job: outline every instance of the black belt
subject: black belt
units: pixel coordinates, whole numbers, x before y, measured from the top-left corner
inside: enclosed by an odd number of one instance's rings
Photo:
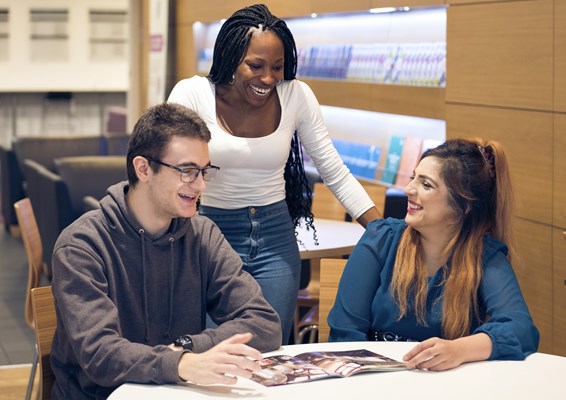
[[[370,329],[367,334],[368,341],[375,341],[398,342],[412,342],[416,341],[416,340],[395,334],[395,333],[377,330]]]

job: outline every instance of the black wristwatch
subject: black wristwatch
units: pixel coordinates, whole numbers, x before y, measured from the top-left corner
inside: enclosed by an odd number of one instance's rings
[[[193,350],[193,343],[191,337],[188,335],[182,335],[182,336],[178,338],[174,341],[174,345],[178,347],[182,347],[184,349],[192,352]]]

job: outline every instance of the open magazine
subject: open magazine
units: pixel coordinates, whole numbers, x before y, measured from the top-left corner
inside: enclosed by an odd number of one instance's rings
[[[266,357],[259,362],[262,368],[260,372],[254,372],[251,379],[265,386],[273,386],[311,381],[320,379],[336,377],[346,377],[360,372],[391,371],[406,370],[406,364],[367,350],[357,350],[325,352],[307,352],[295,356],[281,355]]]

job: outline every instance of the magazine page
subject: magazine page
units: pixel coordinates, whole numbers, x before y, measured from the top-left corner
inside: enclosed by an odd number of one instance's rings
[[[299,354],[295,358],[322,369],[331,375],[337,374],[341,376],[346,377],[359,372],[378,371],[390,371],[407,369],[404,363],[364,349],[359,350],[342,351],[328,352],[311,352]]]
[[[258,362],[263,369],[258,372],[254,372],[251,379],[265,386],[273,386],[304,382],[333,377],[347,377],[358,372],[383,371],[392,371],[406,369],[406,364],[364,349],[358,350],[327,352],[309,352],[300,354],[296,356],[281,355],[267,357]]]
[[[318,379],[327,378],[340,375],[326,372],[324,369],[308,363],[298,358],[286,355],[279,355],[267,357],[258,362],[263,369],[258,372],[254,372],[251,379],[265,386],[273,386],[311,381]]]

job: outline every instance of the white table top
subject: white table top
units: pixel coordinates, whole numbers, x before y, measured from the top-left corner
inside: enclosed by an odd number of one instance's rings
[[[297,229],[301,259],[327,258],[338,257],[350,254],[357,243],[365,231],[361,224],[343,221],[324,219],[315,219],[314,223],[317,233],[319,245],[315,245],[312,230],[307,231],[303,221]]]
[[[246,379],[240,379],[236,385],[218,385],[202,386],[190,384],[154,385],[124,384],[110,396],[109,400],[152,399],[169,400],[184,399],[227,399],[231,398],[248,399],[306,399],[311,398],[319,400],[382,399],[440,400],[449,399],[467,400],[490,399],[529,399],[562,400],[566,399],[566,387],[564,383],[566,375],[566,358],[536,352],[524,361],[489,361],[466,364],[452,370],[443,372],[431,372],[412,370],[392,372],[380,372],[364,373],[345,378],[336,378],[272,387],[266,387]],[[321,343],[285,346],[279,351],[267,355],[282,354],[293,355],[309,351],[323,351],[365,349],[399,360],[415,343],[375,342],[356,342],[354,343]]]

